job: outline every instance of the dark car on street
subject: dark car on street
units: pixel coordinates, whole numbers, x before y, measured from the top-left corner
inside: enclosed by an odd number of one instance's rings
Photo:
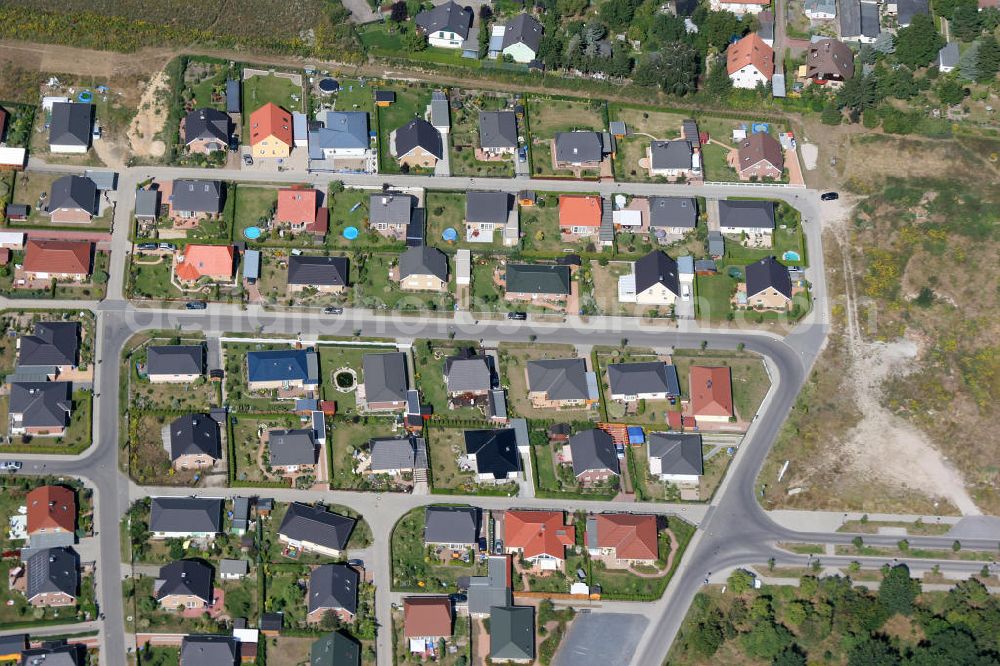
[[[839,194],[836,192],[828,192],[821,194],[821,200],[826,201],[831,201],[839,199]]]
[[[186,309],[191,310],[203,310],[207,308],[207,303],[204,301],[190,301],[185,304]]]

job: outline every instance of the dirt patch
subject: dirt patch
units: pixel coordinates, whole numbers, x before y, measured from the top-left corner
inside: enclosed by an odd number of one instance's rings
[[[163,141],[155,138],[163,128],[167,118],[168,109],[166,101],[169,95],[168,77],[163,69],[154,75],[146,87],[140,100],[138,112],[129,127],[128,134],[128,141],[132,151],[137,157],[161,157],[165,152],[166,147]]]

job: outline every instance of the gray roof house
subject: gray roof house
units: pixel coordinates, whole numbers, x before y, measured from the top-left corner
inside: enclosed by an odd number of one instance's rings
[[[47,641],[42,642],[42,647],[26,649],[20,652],[21,657],[19,662],[21,666],[80,666],[85,663],[86,647],[81,643],[68,643],[64,640]],[[8,650],[3,654],[10,654]],[[23,641],[27,636],[22,636]]]
[[[390,403],[405,402],[408,385],[406,358],[404,352],[394,352],[379,354],[365,354],[363,358],[363,375],[365,394],[366,403]]]
[[[944,73],[953,71],[958,65],[960,53],[958,42],[951,41],[939,50],[938,57],[938,70]]]
[[[450,111],[449,102],[446,92],[438,90],[432,93],[430,108],[431,125],[441,131],[448,131],[450,128]]]
[[[341,551],[345,549],[352,531],[357,521],[355,519],[328,511],[322,506],[314,506],[295,502],[289,505],[278,531],[278,535],[292,541],[307,541],[332,550]]]
[[[482,223],[498,225],[505,225],[513,204],[513,197],[510,193],[491,191],[469,191],[466,195],[465,219],[467,223]]]
[[[634,262],[635,287],[637,295],[656,285],[661,285],[671,292],[676,296],[680,295],[678,266],[675,260],[659,250],[654,250]]]
[[[725,250],[725,239],[721,232],[717,231],[709,231],[707,238],[707,246],[709,255],[713,257],[720,257],[724,256]]]
[[[804,0],[803,9],[807,16],[814,17],[835,17],[837,13],[837,4],[836,0]]]
[[[408,247],[399,257],[399,279],[402,280],[410,276],[416,275],[420,276],[431,275],[438,278],[444,282],[448,282],[448,256],[440,250],[426,245]]]
[[[207,414],[188,414],[175,419],[170,425],[170,458],[175,461],[182,456],[193,455],[206,455],[216,460],[222,458],[220,431],[219,424]]]
[[[530,392],[543,392],[549,400],[586,400],[592,398],[587,377],[586,364],[583,358],[568,358],[566,359],[534,360],[528,362],[527,366],[528,388]]]
[[[223,579],[240,579],[246,576],[249,571],[249,561],[242,559],[221,559],[219,562],[219,576]]]
[[[523,13],[516,16],[507,23],[505,27],[501,49],[504,50],[517,44],[524,44],[533,54],[537,55],[540,45],[543,31],[541,23],[527,13]]]
[[[610,434],[601,429],[588,429],[572,435],[569,441],[574,475],[578,477],[589,472],[596,472],[608,470],[616,475],[620,473],[619,462],[613,440]]]
[[[314,465],[317,461],[317,443],[312,429],[282,429],[269,431],[268,438],[269,463],[273,467],[283,467],[307,465]]]
[[[667,141],[651,141],[650,151],[653,170],[688,170],[692,168],[693,149],[691,143],[686,140],[669,140]]]
[[[187,635],[182,638],[180,653],[180,663],[184,666],[232,666],[236,664],[239,656],[239,647],[237,639],[231,636],[213,635]]]
[[[331,632],[314,641],[310,649],[310,657],[309,666],[361,666],[360,645],[352,638],[342,632]]]
[[[357,612],[357,599],[359,579],[358,571],[344,564],[325,564],[313,570],[309,578],[308,589],[308,613],[326,610],[343,610],[353,615]]]
[[[535,656],[534,608],[530,606],[503,606],[490,609],[490,659],[494,661],[533,661]]]
[[[224,150],[228,148],[230,133],[230,119],[227,114],[212,108],[199,108],[189,112],[185,118],[184,125],[184,136],[186,144],[190,144],[196,140],[205,140],[211,143],[213,150]]]
[[[174,595],[193,596],[201,600],[206,604],[211,604],[213,597],[213,582],[214,572],[212,567],[198,560],[179,560],[168,564],[160,568],[158,577],[154,584],[153,593],[157,601],[161,601],[165,598]]]
[[[157,189],[139,189],[136,191],[135,210],[136,217],[140,219],[153,220],[159,216],[160,212],[160,191]]]
[[[49,146],[57,151],[62,147],[85,148],[89,147],[92,133],[93,105],[88,103],[71,103],[55,102],[52,107],[49,129]]]
[[[395,131],[395,156],[400,159],[419,147],[439,160],[443,158],[443,142],[440,132],[428,122],[420,118],[414,118]]]
[[[571,290],[570,281],[570,271],[567,265],[519,264],[507,264],[506,269],[506,293],[539,294],[557,296],[569,295]]]
[[[930,14],[929,0],[896,0],[897,6],[898,27],[906,27],[910,25],[914,16],[921,14]]]
[[[699,476],[703,474],[703,460],[701,435],[680,433],[650,433],[648,440],[648,455],[651,461],[656,461],[651,466],[651,470],[654,474],[686,476]]]
[[[169,375],[201,375],[204,371],[204,349],[202,345],[169,345],[165,346],[151,346],[147,348],[146,372],[148,376]]]
[[[486,357],[464,353],[445,359],[444,373],[448,394],[476,393],[484,393],[492,388],[492,372]]]
[[[480,532],[480,509],[473,507],[443,506],[430,506],[425,509],[424,542],[428,544],[473,545],[477,543]]]
[[[77,596],[79,585],[79,558],[69,547],[55,547],[36,551],[26,560],[26,583],[25,596],[30,601],[43,594],[65,594],[73,598]]]
[[[518,147],[518,139],[516,117],[513,111],[481,111],[479,115],[479,131],[480,147],[485,150],[512,150]]]
[[[429,35],[441,31],[454,33],[465,39],[473,22],[473,17],[471,9],[464,8],[456,3],[450,1],[427,10],[419,12],[414,19],[416,26],[423,30]]]
[[[155,535],[207,535],[221,532],[223,505],[223,499],[192,497],[153,497],[151,503],[149,530]]]
[[[174,212],[185,213],[219,214],[223,211],[224,199],[224,186],[221,180],[199,180],[179,179],[174,181],[170,197],[171,206]]]
[[[557,132],[555,138],[556,162],[570,164],[581,164],[598,163],[603,159],[605,152],[605,146],[600,133],[592,131],[575,131],[571,132]]]
[[[664,394],[668,396],[681,396],[677,372],[675,366],[659,361],[612,364],[607,365],[608,377],[612,396],[624,396],[616,399],[628,399],[632,396],[641,397],[653,394]]]
[[[79,176],[71,175],[58,178],[51,184],[49,200],[47,206],[49,211],[53,212],[60,209],[80,209],[93,216],[98,215],[98,191],[96,185],[91,179]]]
[[[9,413],[15,429],[36,429],[40,431],[60,431],[69,424],[69,415],[72,409],[71,382],[15,382],[10,385],[9,406]]]
[[[761,259],[745,267],[745,273],[748,298],[760,293],[766,289],[773,288],[788,298],[792,299],[792,285],[788,270],[784,265],[780,264],[775,257],[771,256]]]
[[[319,135],[323,146],[335,149],[366,149],[370,148],[369,120],[367,112],[359,111],[326,111],[324,118],[324,127],[316,131]]]
[[[743,200],[719,200],[719,209],[720,227],[724,232],[729,229],[736,229],[761,230],[766,229],[773,230],[775,226],[775,202],[767,201]]]
[[[696,199],[692,197],[672,197],[654,196],[648,198],[650,211],[649,225],[653,228],[695,229],[697,221],[698,211]]]
[[[427,458],[425,442],[423,438],[412,436],[399,438],[380,438],[370,440],[369,445],[371,456],[370,470],[374,473],[395,473],[399,471],[407,471],[427,469]]]
[[[18,368],[31,367],[76,366],[79,346],[79,334],[80,326],[78,322],[36,322],[33,334],[22,336],[19,342]]]
[[[311,256],[300,255],[288,257],[287,284],[292,285],[347,287],[349,276],[348,258],[340,256]]]
[[[470,614],[480,616],[490,614],[493,607],[508,606],[512,601],[510,585],[510,566],[506,556],[490,556],[487,560],[487,576],[471,576],[468,589],[468,606]]]
[[[369,195],[369,225],[385,224],[392,226],[405,226],[409,224],[416,204],[416,199],[412,195],[388,192]]]
[[[242,112],[241,89],[241,81],[238,79],[227,79],[226,84],[226,108],[227,113],[238,114]]]

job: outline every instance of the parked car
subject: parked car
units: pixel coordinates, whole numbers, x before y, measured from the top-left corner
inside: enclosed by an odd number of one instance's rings
[[[21,469],[22,463],[15,461],[2,461],[0,464],[0,471],[17,471]]]
[[[301,256],[304,252],[300,249],[292,249],[289,253],[293,256]]]
[[[344,310],[343,307],[335,306],[328,306],[323,309],[323,313],[329,315],[338,315],[343,314]]]
[[[518,149],[518,161],[524,163],[522,162],[526,162],[527,157],[526,152],[526,147],[523,146]]]
[[[158,249],[166,251],[176,251],[176,245],[172,243],[162,242],[158,244]]]
[[[351,559],[346,563],[350,566],[355,567],[359,567],[364,568],[364,561],[360,559]]]
[[[507,320],[513,320],[522,321],[527,320],[527,312],[507,312]]]
[[[157,243],[141,243],[136,246],[138,250],[157,250]]]
[[[466,594],[458,593],[454,593],[449,596],[450,600],[454,603],[458,604],[465,603],[469,600]]]
[[[831,201],[839,199],[839,193],[831,191],[821,194],[821,200],[826,201]]]
[[[243,161],[245,165],[250,166],[254,164],[253,159],[251,155],[249,154],[244,154],[243,157]]]
[[[683,284],[681,288],[682,292],[681,296],[683,301],[690,301],[690,288],[687,284]]]
[[[199,301],[190,301],[185,304],[186,309],[191,310],[203,310],[207,308],[207,303],[204,301],[197,300]]]
[[[497,538],[494,542],[494,550],[495,554],[500,555],[504,553],[503,541]]]
[[[488,548],[488,543],[486,537],[480,537],[478,541],[478,547],[480,552],[485,552]]]

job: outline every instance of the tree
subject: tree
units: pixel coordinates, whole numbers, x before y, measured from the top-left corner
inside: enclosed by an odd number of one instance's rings
[[[600,17],[612,30],[619,31],[623,30],[629,26],[641,2],[636,0],[609,0],[601,5],[599,12]]]
[[[858,73],[855,77],[846,80],[836,96],[836,100],[838,105],[856,113],[875,107],[878,101],[877,81],[875,75]]]
[[[856,643],[848,654],[848,666],[895,666],[901,663],[901,658],[898,650],[883,637],[869,636]]]
[[[718,621],[714,620],[702,622],[697,625],[691,635],[690,640],[691,647],[700,655],[707,658],[713,656],[725,640],[721,627]]]
[[[785,626],[766,620],[755,623],[749,632],[742,635],[741,640],[744,648],[750,656],[760,659],[773,659],[793,643],[793,636]]]
[[[980,43],[976,67],[976,77],[979,82],[988,83],[994,80],[998,71],[1000,71],[1000,45],[994,36],[991,34],[984,37]]]
[[[563,16],[575,16],[583,13],[589,5],[588,0],[556,0],[556,8],[559,14]]]
[[[888,616],[896,614],[908,615],[912,614],[914,601],[920,592],[920,582],[911,578],[908,567],[904,564],[900,564],[891,568],[882,581],[879,587],[878,598],[879,603]]]
[[[741,595],[753,587],[754,577],[751,573],[744,569],[736,569],[729,577],[727,581],[730,590],[736,595]]]
[[[945,44],[943,37],[938,33],[932,17],[927,14],[918,14],[913,17],[910,25],[898,31],[895,42],[895,57],[901,63],[911,68],[926,66],[935,58],[938,52]]]
[[[719,52],[723,52],[733,37],[742,37],[746,32],[749,26],[734,14],[728,11],[712,11],[707,13],[701,23],[695,20],[699,28],[698,36],[708,48],[713,48]],[[699,16],[697,11],[694,16]]]
[[[943,78],[938,84],[935,92],[943,104],[950,106],[958,104],[964,99],[964,87],[955,78]]]
[[[484,4],[480,6],[479,12],[479,16],[482,21],[488,21],[492,19],[494,15],[492,8],[488,4]]]
[[[978,71],[979,55],[981,47],[981,41],[974,42],[960,55],[957,67],[959,78],[964,81],[973,82],[978,80]]]
[[[952,34],[959,40],[963,42],[970,42],[976,39],[980,35],[982,28],[982,23],[980,14],[978,8],[975,4],[967,4],[956,8],[953,18],[949,24],[949,28]]]
[[[405,0],[399,0],[391,5],[390,20],[398,24],[407,20],[409,13],[408,15],[407,5]]]
[[[424,36],[415,30],[411,30],[406,33],[403,40],[404,48],[410,51],[424,51],[427,47],[427,42]]]
[[[700,63],[698,53],[694,47],[682,42],[674,42],[667,45],[659,52],[648,54],[641,59],[635,69],[633,79],[636,84],[651,87],[658,86],[666,92],[680,96],[695,92]]]
[[[772,662],[772,666],[806,666],[807,662],[806,656],[796,644],[785,648],[785,649],[775,657]]]
[[[839,125],[842,120],[842,113],[834,104],[827,104],[824,108],[821,115],[821,120],[824,124],[831,125]]]

